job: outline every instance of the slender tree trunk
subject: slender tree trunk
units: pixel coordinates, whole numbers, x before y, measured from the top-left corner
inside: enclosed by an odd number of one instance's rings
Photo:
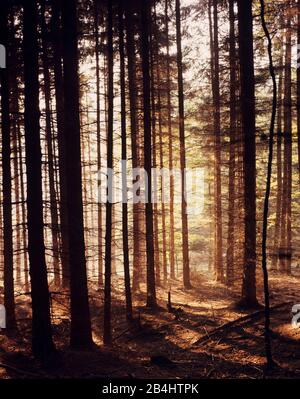
[[[59,175],[59,182],[60,202],[59,200],[60,218],[61,246],[62,278],[62,286],[65,288],[69,286],[70,278],[69,249],[68,215],[67,198],[66,167],[66,146],[64,132],[65,128],[64,113],[65,108],[64,103],[64,86],[62,64],[62,48],[61,11],[61,2],[58,0],[52,0],[52,26],[53,48],[54,72],[55,97],[56,105],[57,126]]]
[[[71,307],[71,332],[70,343],[73,348],[90,348],[92,344],[92,338],[90,314],[89,308],[86,265],[84,236],[83,217],[82,188],[81,153],[80,146],[79,94],[78,58],[77,37],[77,21],[76,0],[63,0],[62,4],[63,46],[64,88],[64,103],[66,112],[64,114],[64,136],[66,148],[66,176],[67,198],[70,275]]]
[[[283,110],[284,118],[284,161],[283,182],[282,205],[282,223],[281,232],[280,253],[279,257],[280,261],[280,270],[290,274],[291,271],[291,260],[292,256],[291,249],[291,203],[292,163],[292,107],[291,103],[292,99],[291,97],[292,93],[291,88],[291,38],[292,34],[291,29],[291,24],[290,7],[287,11],[286,22],[285,63],[284,92]]]
[[[267,244],[268,222],[269,202],[271,186],[273,154],[274,138],[274,132],[276,116],[277,100],[277,86],[275,73],[275,69],[273,63],[272,42],[268,28],[265,19],[265,5],[264,0],[260,0],[262,25],[268,44],[269,69],[273,85],[273,95],[272,112],[270,125],[269,142],[269,152],[267,174],[266,192],[265,196],[263,218],[262,250],[262,265],[264,280],[265,315],[265,345],[267,364],[268,368],[272,368],[273,364],[271,347],[270,324],[270,309],[269,286],[268,280],[267,257]]]
[[[100,50],[99,33],[99,20],[98,22],[99,15],[98,8],[98,4],[96,1],[94,7],[94,18],[95,40],[96,66],[96,84],[97,118],[96,127],[97,125],[97,164],[98,174],[101,169],[101,128],[100,111],[101,113],[100,104],[100,59],[99,54]],[[102,203],[98,197],[97,212],[98,230],[97,228],[98,236],[98,283],[101,287],[103,284],[103,248],[102,215]]]
[[[8,69],[0,69],[1,91],[1,113],[2,147],[2,167],[3,179],[2,183],[3,203],[3,235],[4,249],[3,253],[4,257],[4,304],[6,311],[7,330],[12,330],[16,328],[14,289],[13,248],[12,223],[12,200],[11,177],[11,143],[10,130],[11,126],[10,113],[10,91]],[[0,41],[8,50],[8,5],[4,1],[0,8]],[[8,61],[10,61],[8,53]]]
[[[24,178],[23,163],[23,152],[21,132],[19,120],[17,122],[17,131],[18,150],[19,157],[20,175],[21,197],[22,221],[22,236],[24,256],[24,270],[25,290],[29,292],[29,270],[28,265],[27,246],[28,248],[27,241],[26,209],[25,188]],[[15,90],[18,94],[18,85],[16,80]],[[19,114],[19,106],[18,110],[17,114]]]
[[[49,180],[50,202],[51,225],[52,243],[53,259],[54,279],[55,286],[60,286],[59,248],[58,221],[57,199],[56,192],[54,171],[55,171],[53,155],[52,131],[51,122],[51,108],[50,104],[51,100],[51,85],[47,52],[47,47],[46,38],[47,32],[45,18],[45,4],[43,1],[41,12],[42,45],[42,57],[44,80],[45,109],[46,115],[46,137],[48,161],[48,172]]]
[[[159,88],[159,83],[154,79],[156,78],[154,70],[155,68],[155,60],[154,47],[153,42],[155,38],[155,34],[152,29],[150,36],[151,66],[151,115],[153,148],[153,158],[152,165],[155,171],[157,167],[157,131],[156,127],[157,119],[156,113],[159,106],[160,105],[156,105],[156,93]],[[160,254],[159,239],[159,227],[158,222],[159,214],[157,197],[158,191],[157,177],[155,173],[153,183],[153,188],[155,199],[153,207],[154,229],[154,258],[156,281],[156,285],[159,286],[161,285]]]
[[[141,6],[141,51],[142,61],[143,83],[143,105],[144,151],[144,166],[148,182],[146,190],[146,204],[145,208],[146,226],[146,239],[147,261],[147,307],[154,307],[157,305],[156,298],[155,277],[154,254],[153,227],[153,215],[152,192],[152,178],[151,174],[152,162],[152,151],[151,128],[151,115],[150,92],[150,84],[149,45],[150,4],[149,0],[145,0]]]
[[[274,247],[272,263],[272,268],[277,270],[278,263],[279,245],[281,225],[281,212],[282,190],[282,102],[283,80],[283,64],[282,55],[281,55],[279,67],[280,72],[279,72],[278,95],[277,106],[278,110],[277,115],[277,140],[276,153],[277,175],[277,179],[276,202],[276,216],[274,234]]]
[[[167,111],[168,131],[168,135],[169,169],[171,174],[170,177],[170,207],[169,211],[170,215],[169,242],[169,250],[170,272],[170,276],[173,280],[175,277],[175,248],[174,207],[174,176],[172,175],[173,165],[173,141],[172,122],[171,113],[172,109],[171,98],[171,82],[170,59],[170,50],[169,27],[169,21],[168,8],[169,0],[165,0],[165,23],[166,45],[167,54],[166,55],[166,62],[167,84]]]
[[[110,345],[112,341],[111,322],[111,284],[112,262],[112,189],[111,184],[108,184],[108,197],[106,203],[106,226],[105,249],[105,286],[104,309],[104,335],[103,337],[105,345]],[[107,26],[107,30],[108,34],[107,39],[107,52],[108,74],[108,86],[107,90],[108,104],[107,142],[107,167],[108,171],[112,171],[113,167],[113,109],[114,103],[113,99],[114,93],[114,75],[113,62],[114,64],[113,55],[113,11],[111,2],[108,3]]]
[[[229,0],[229,21],[230,35],[229,39],[230,41],[229,45],[230,47],[229,51],[230,69],[230,144],[229,167],[228,205],[228,226],[227,249],[227,260],[226,283],[230,288],[234,283],[234,272],[235,238],[235,224],[233,223],[235,216],[235,194],[236,182],[235,175],[236,161],[235,163],[236,150],[235,152],[237,137],[236,132],[237,124],[236,111],[237,113],[236,98],[237,83],[236,64],[236,52],[235,29],[235,17],[234,6],[235,0]]]
[[[213,0],[213,49],[214,71],[212,85],[214,108],[214,124],[215,146],[215,168],[214,172],[215,178],[215,188],[214,192],[215,212],[214,214],[215,218],[215,272],[217,281],[222,282],[224,281],[223,263],[222,254],[222,203],[221,180],[221,127],[220,104],[220,80],[219,76],[220,72],[219,60],[218,15],[218,0]]]
[[[176,31],[177,53],[178,83],[178,95],[179,117],[179,129],[180,149],[180,153],[181,185],[181,206],[182,228],[182,245],[183,267],[183,283],[185,288],[187,289],[191,288],[190,276],[189,253],[188,224],[187,204],[186,181],[186,166],[185,143],[184,101],[183,78],[182,52],[181,35],[181,19],[180,0],[176,0]]]
[[[43,227],[43,210],[42,197],[41,164],[40,128],[39,119],[39,81],[38,77],[39,69],[38,63],[37,12],[37,6],[35,0],[28,0],[24,5],[23,42],[24,59],[25,105],[24,121],[25,125],[26,160],[27,180],[27,215],[28,237],[28,247],[30,267],[32,307],[32,349],[35,356],[45,362],[54,352],[55,348],[52,340],[52,336],[50,314],[49,291],[47,277],[47,268],[45,258],[45,251]]]
[[[242,125],[244,141],[244,189],[245,211],[245,234],[244,257],[242,294],[241,305],[248,307],[257,306],[256,291],[256,154],[255,131],[255,90],[254,71],[253,48],[253,27],[252,0],[238,0],[239,38],[239,42],[241,85],[241,107]]]
[[[132,168],[135,169],[139,167],[139,140],[138,121],[137,108],[138,104],[137,99],[137,82],[136,61],[136,57],[134,35],[134,22],[132,5],[130,1],[126,6],[125,13],[126,18],[125,19],[127,40],[126,41],[128,64],[128,79],[129,93],[130,115],[131,144],[132,160]],[[141,204],[135,202],[133,205],[133,277],[132,288],[133,292],[138,291],[140,286],[141,264],[141,236],[140,232],[141,226],[140,216],[141,210]]]
[[[164,166],[164,160],[163,155],[164,151],[163,144],[163,129],[162,125],[163,119],[162,110],[161,87],[162,83],[160,67],[159,52],[158,35],[155,29],[154,37],[153,50],[156,61],[156,68],[157,86],[157,96],[158,104],[157,102],[158,112],[158,132],[159,142],[158,140],[159,148],[159,163],[161,171],[163,170]],[[162,264],[163,276],[164,284],[166,284],[168,278],[167,263],[167,247],[166,224],[166,206],[164,200],[164,193],[165,189],[163,185],[164,180],[162,175],[160,179],[161,201],[161,213],[162,235]],[[155,8],[154,15],[154,20],[155,28],[156,30],[157,23],[156,6]]]
[[[131,295],[130,272],[129,253],[128,230],[128,206],[127,193],[128,189],[127,184],[127,137],[126,114],[126,90],[125,73],[124,28],[124,15],[123,0],[119,0],[118,19],[119,17],[119,42],[120,64],[120,75],[121,97],[121,127],[122,149],[122,228],[123,250],[124,274],[126,306],[126,315],[128,320],[132,319],[132,300]]]

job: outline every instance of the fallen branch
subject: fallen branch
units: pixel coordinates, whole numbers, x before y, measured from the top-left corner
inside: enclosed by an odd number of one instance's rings
[[[264,309],[262,309],[250,314],[240,317],[239,318],[226,323],[216,328],[210,332],[206,333],[206,335],[201,336],[197,341],[192,344],[192,346],[197,345],[201,343],[205,343],[218,333],[223,330],[225,330],[235,325],[252,319],[258,316],[260,316],[264,315]],[[292,302],[286,302],[274,306],[270,309],[271,311],[276,310],[282,307],[292,304]]]

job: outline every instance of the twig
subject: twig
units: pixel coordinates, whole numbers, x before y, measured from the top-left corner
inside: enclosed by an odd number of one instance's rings
[[[241,317],[239,317],[239,318],[226,323],[220,326],[208,333],[210,339],[215,335],[222,330],[227,329],[231,327],[236,324],[250,320],[255,317],[258,316],[264,315],[264,309],[252,313]],[[208,340],[207,335],[200,337],[197,341],[192,344],[192,346],[197,345],[201,343],[207,342]],[[286,302],[274,306],[269,310],[275,310],[282,307],[286,306],[292,303],[293,302]]]

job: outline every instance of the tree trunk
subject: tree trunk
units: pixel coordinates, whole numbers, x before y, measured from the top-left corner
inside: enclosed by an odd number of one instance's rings
[[[3,235],[4,249],[3,253],[4,257],[4,304],[6,311],[6,325],[8,330],[12,330],[16,328],[14,289],[13,248],[12,223],[12,201],[11,178],[11,143],[10,130],[11,126],[10,113],[10,102],[9,69],[0,69],[1,91],[1,119],[2,141],[2,167],[3,179],[2,183],[3,203]],[[8,5],[4,1],[0,8],[0,41],[8,50]],[[8,53],[8,62],[10,62]]]
[[[81,156],[80,141],[79,96],[78,56],[77,39],[77,21],[76,0],[63,0],[62,5],[63,48],[64,88],[64,104],[66,112],[64,114],[64,137],[66,148],[66,175],[68,222],[69,252],[70,270],[71,316],[71,332],[70,343],[73,348],[90,348],[92,344],[91,325],[88,296],[83,219],[82,186]]]
[[[223,263],[222,254],[222,203],[221,180],[221,128],[220,105],[220,80],[219,76],[220,72],[219,60],[218,15],[218,0],[213,0],[213,50],[214,72],[212,81],[212,85],[214,108],[214,124],[215,146],[214,150],[215,152],[215,168],[214,173],[215,185],[214,196],[215,210],[214,214],[215,220],[215,272],[217,281],[222,282],[224,281]]]
[[[58,0],[52,0],[52,26],[53,48],[54,70],[55,99],[56,103],[57,128],[59,173],[59,186],[60,198],[59,202],[60,214],[61,250],[62,274],[62,286],[65,288],[69,286],[70,280],[69,247],[68,219],[67,196],[66,169],[66,146],[64,132],[65,128],[64,113],[65,108],[64,103],[64,86],[62,64],[62,37],[61,22],[60,18],[61,14],[61,2]]]
[[[55,169],[53,155],[52,130],[51,121],[51,108],[50,104],[51,100],[51,85],[47,52],[47,46],[46,39],[47,31],[45,19],[45,4],[43,1],[41,11],[41,19],[42,41],[42,57],[44,80],[45,109],[46,115],[46,138],[48,161],[48,172],[49,180],[50,202],[51,226],[52,242],[53,260],[54,280],[55,286],[60,286],[59,248],[58,223],[58,218],[57,201],[55,183],[55,174],[54,176]]]
[[[233,221],[235,220],[235,196],[236,182],[235,173],[236,161],[235,163],[237,134],[236,135],[237,124],[236,111],[237,113],[236,98],[237,84],[236,61],[235,21],[235,17],[234,6],[235,0],[229,0],[229,24],[230,34],[229,38],[230,44],[229,54],[230,70],[230,144],[229,167],[228,198],[228,226],[227,249],[227,258],[226,283],[230,288],[234,283],[234,277],[235,233],[235,225]]]
[[[147,307],[154,307],[157,305],[156,298],[155,277],[154,254],[153,229],[153,215],[152,192],[152,178],[151,174],[152,162],[152,151],[151,128],[151,116],[150,93],[150,84],[149,45],[150,4],[149,0],[145,0],[141,6],[141,52],[142,62],[143,84],[143,121],[144,127],[144,166],[147,177],[146,198],[145,214],[146,220],[146,239],[147,261]]]
[[[282,55],[281,53],[279,68],[280,72],[279,73],[278,94],[277,105],[278,110],[277,115],[277,140],[276,153],[277,175],[277,179],[276,202],[276,216],[274,234],[274,240],[272,264],[272,269],[277,269],[278,263],[279,245],[281,225],[281,212],[282,190],[282,102],[283,80],[283,64]]]
[[[120,64],[120,75],[121,97],[121,123],[122,155],[122,228],[123,250],[124,274],[125,289],[126,309],[126,315],[128,320],[132,319],[132,300],[131,295],[130,272],[129,253],[128,230],[128,206],[127,193],[128,189],[127,184],[127,137],[126,114],[126,90],[125,73],[124,30],[124,17],[123,0],[119,0],[118,18],[119,20],[119,42]]]
[[[97,172],[101,171],[101,130],[100,111],[101,113],[100,104],[100,63],[99,54],[100,50],[99,33],[99,20],[98,22],[99,15],[98,8],[98,4],[96,1],[94,7],[94,18],[95,40],[96,66],[96,84],[97,120],[96,125],[97,123]],[[103,284],[103,249],[102,216],[102,204],[100,198],[98,198],[97,211],[98,230],[97,228],[98,236],[98,283],[101,287]]]
[[[253,48],[253,29],[252,0],[238,0],[239,40],[241,92],[241,110],[242,128],[244,140],[244,189],[245,211],[245,235],[242,298],[241,305],[248,307],[257,306],[256,291],[256,154],[255,131],[255,90],[254,71]]]
[[[166,62],[167,84],[167,103],[168,137],[169,167],[170,173],[170,210],[169,208],[170,216],[170,226],[169,231],[170,235],[169,240],[169,250],[170,272],[170,276],[173,280],[175,277],[175,249],[174,210],[174,178],[172,174],[173,166],[173,141],[172,122],[171,113],[172,109],[171,98],[171,82],[170,59],[170,50],[169,27],[169,21],[168,8],[169,0],[165,0],[165,23],[166,45],[167,54],[166,55]]]
[[[126,41],[128,63],[128,79],[129,93],[130,115],[131,144],[132,160],[132,168],[135,169],[139,167],[139,142],[138,119],[137,110],[138,106],[137,97],[137,82],[136,57],[134,35],[134,24],[133,11],[131,2],[130,0],[125,9],[125,19],[127,40]],[[140,232],[141,228],[141,222],[140,218],[141,208],[141,203],[134,203],[133,206],[133,276],[132,289],[134,293],[140,289],[141,262],[141,236]]]
[[[45,250],[43,228],[43,210],[42,197],[41,164],[40,128],[39,119],[40,112],[39,107],[39,80],[37,22],[38,17],[37,12],[37,6],[35,0],[28,0],[24,5],[23,42],[24,59],[25,105],[24,121],[25,125],[26,160],[27,180],[27,215],[28,237],[28,247],[30,267],[32,307],[32,349],[35,356],[45,362],[53,353],[55,349],[53,344],[51,327],[50,314],[49,291],[47,277],[47,270],[45,258]]]
[[[186,166],[185,143],[184,99],[183,80],[182,50],[181,37],[181,19],[180,0],[176,0],[176,31],[177,53],[178,84],[178,95],[179,117],[179,129],[180,151],[181,186],[181,206],[182,228],[182,245],[183,267],[183,283],[185,288],[187,289],[191,288],[190,277],[189,252],[188,225],[187,205],[186,182]]]
[[[279,256],[280,262],[280,270],[290,274],[291,271],[291,260],[292,256],[291,249],[291,195],[292,173],[292,107],[291,103],[292,99],[291,80],[291,38],[292,34],[291,29],[291,12],[288,8],[286,18],[285,66],[284,89],[283,114],[284,114],[284,162],[283,181],[282,204],[282,219],[281,233],[280,252]]]
[[[111,284],[112,262],[112,188],[111,184],[108,184],[108,195],[106,203],[106,225],[105,248],[105,286],[104,309],[104,331],[103,339],[105,345],[110,345],[112,341],[111,322]],[[114,93],[114,77],[113,62],[114,64],[113,55],[113,11],[111,1],[108,5],[107,26],[107,30],[108,34],[107,39],[107,52],[108,74],[108,86],[107,90],[108,104],[107,142],[107,167],[108,171],[112,171],[113,167],[113,109],[114,103],[113,99]]]

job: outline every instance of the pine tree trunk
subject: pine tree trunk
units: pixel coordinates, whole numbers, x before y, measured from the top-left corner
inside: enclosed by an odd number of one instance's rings
[[[181,186],[181,206],[182,228],[182,245],[183,267],[183,283],[185,288],[187,289],[191,288],[190,276],[189,253],[188,224],[187,206],[186,183],[185,179],[186,167],[185,142],[184,101],[183,78],[182,53],[181,34],[181,19],[180,0],[176,0],[176,31],[177,53],[178,83],[178,95],[179,117],[179,129],[180,151]]]
[[[147,306],[152,308],[157,305],[156,298],[155,277],[154,254],[153,227],[153,215],[152,192],[152,178],[151,174],[152,162],[152,150],[151,127],[150,81],[149,48],[149,34],[150,4],[149,0],[145,0],[141,6],[141,52],[142,62],[143,84],[143,125],[144,131],[144,167],[147,177],[148,182],[146,192],[146,204],[145,208],[146,228],[146,240],[147,262]]]
[[[235,23],[234,0],[229,0],[229,22],[230,34],[229,38],[230,42],[229,56],[230,68],[230,146],[229,165],[228,200],[228,226],[227,249],[227,260],[226,283],[230,288],[234,283],[234,266],[235,244],[235,225],[233,222],[235,219],[235,190],[236,186],[235,171],[236,164],[235,160],[236,154],[236,150],[235,152],[237,137],[236,133],[237,121],[236,114],[237,110],[236,101],[237,81],[236,64],[236,53],[235,30]]]
[[[65,108],[64,103],[64,88],[62,64],[62,49],[61,10],[61,2],[58,0],[52,0],[52,26],[53,48],[54,72],[55,97],[56,105],[57,129],[58,146],[59,178],[59,189],[60,197],[59,201],[60,217],[61,249],[62,275],[62,286],[65,288],[69,286],[70,280],[69,247],[68,218],[67,195],[66,170],[66,146],[64,132],[65,128],[64,113]]]
[[[39,111],[39,81],[38,77],[39,69],[38,63],[37,12],[37,6],[35,0],[28,0],[24,5],[23,44],[24,57],[25,107],[24,119],[25,127],[26,160],[27,180],[27,212],[28,244],[31,284],[32,312],[32,350],[35,356],[44,361],[52,355],[55,349],[52,339],[50,312],[49,291],[47,277],[47,268],[45,258],[45,251],[43,225],[42,185],[41,176],[41,156]]]
[[[126,4],[125,15],[126,32],[127,38],[126,42],[128,63],[128,79],[129,93],[130,115],[131,144],[132,162],[132,168],[135,169],[139,167],[139,141],[138,120],[137,109],[138,105],[137,98],[137,82],[136,57],[134,35],[134,23],[133,12],[131,2]],[[133,276],[132,289],[134,293],[140,289],[141,263],[141,236],[140,232],[141,228],[141,222],[140,218],[141,208],[141,204],[135,202],[133,205]]]
[[[214,107],[214,124],[215,146],[215,168],[214,172],[215,178],[215,187],[214,194],[215,212],[214,214],[215,218],[215,272],[217,281],[223,282],[224,278],[222,252],[223,252],[222,245],[222,203],[221,180],[221,127],[220,104],[220,80],[219,76],[220,72],[219,60],[218,15],[218,0],[213,0],[213,49],[214,71],[212,82],[212,86]]]
[[[278,264],[279,245],[281,226],[281,212],[282,190],[282,102],[283,80],[283,64],[282,55],[281,55],[279,67],[280,72],[279,73],[278,93],[277,106],[277,137],[276,156],[277,174],[276,207],[276,216],[274,232],[274,242],[273,246],[274,250],[272,261],[272,268],[277,270]]]
[[[279,256],[280,260],[280,270],[290,274],[291,270],[291,260],[292,256],[291,249],[291,195],[292,173],[292,111],[291,68],[291,55],[292,57],[291,38],[292,38],[290,9],[288,9],[286,18],[285,65],[284,88],[283,115],[284,123],[284,161],[283,182],[282,205],[282,224],[281,231],[280,254]]]
[[[104,326],[103,339],[105,345],[110,345],[112,341],[111,322],[111,285],[112,263],[112,188],[110,184],[108,184],[108,197],[106,203],[106,225],[105,248],[105,286],[104,309]],[[114,88],[113,51],[113,11],[111,1],[108,5],[107,24],[107,53],[108,75],[107,101],[108,109],[107,136],[107,169],[112,171],[113,167],[113,109],[114,103],[113,99],[114,93]]]
[[[132,304],[131,291],[130,274],[129,251],[128,228],[128,210],[127,189],[128,191],[127,182],[127,137],[126,114],[126,95],[125,66],[124,21],[124,17],[123,0],[119,0],[118,18],[119,20],[119,42],[120,64],[120,75],[121,97],[121,122],[122,154],[122,229],[123,251],[124,273],[126,307],[126,315],[128,320],[132,319]]]
[[[90,348],[92,344],[91,324],[88,297],[84,234],[83,217],[82,184],[81,158],[80,139],[79,96],[78,56],[77,39],[77,21],[76,0],[64,0],[62,4],[63,48],[64,88],[64,104],[66,112],[64,114],[64,135],[65,145],[68,150],[66,153],[66,177],[68,221],[70,276],[71,310],[71,332],[70,343],[73,348]]]
[[[55,184],[55,177],[54,173],[55,171],[53,155],[52,130],[51,121],[51,108],[50,104],[51,98],[51,87],[47,49],[46,36],[47,34],[45,18],[45,4],[43,1],[41,11],[42,46],[42,57],[44,81],[45,108],[46,116],[46,138],[48,161],[48,172],[49,180],[50,202],[51,226],[52,242],[53,260],[54,280],[55,286],[60,286],[59,247],[58,224],[58,219],[57,200]]]
[[[170,50],[169,27],[169,21],[168,8],[169,0],[165,0],[165,23],[166,45],[167,54],[166,55],[166,62],[167,84],[167,110],[168,132],[168,149],[169,161],[168,159],[170,174],[170,207],[169,211],[170,223],[169,234],[170,232],[169,243],[169,250],[170,272],[170,276],[173,280],[175,277],[175,249],[174,210],[174,178],[172,174],[173,166],[173,141],[172,122],[171,113],[172,109],[171,98],[171,82],[170,59]]]
[[[8,330],[12,330],[16,328],[14,289],[14,270],[12,224],[12,202],[11,171],[11,141],[10,132],[11,128],[10,111],[10,103],[9,68],[9,56],[7,69],[0,69],[1,93],[1,119],[2,141],[2,167],[3,179],[2,183],[3,203],[3,235],[4,249],[3,253],[4,257],[4,304],[6,311],[6,325]],[[8,50],[8,5],[4,1],[0,8],[0,41]]]
[[[244,140],[244,189],[245,211],[245,235],[242,298],[241,305],[248,307],[257,306],[256,291],[256,154],[255,131],[255,90],[254,71],[253,48],[253,27],[252,0],[238,0],[239,40],[241,92],[241,110],[242,128]]]
[[[97,166],[98,174],[101,169],[101,128],[100,111],[101,113],[100,104],[100,60],[99,54],[100,50],[99,33],[99,24],[98,20],[99,16],[98,5],[95,1],[94,16],[95,42],[96,64],[96,100],[97,104],[96,108],[97,116]],[[103,286],[103,243],[102,220],[102,204],[100,198],[98,198],[97,211],[97,220],[98,226],[97,230],[98,234],[98,282],[99,286]]]

